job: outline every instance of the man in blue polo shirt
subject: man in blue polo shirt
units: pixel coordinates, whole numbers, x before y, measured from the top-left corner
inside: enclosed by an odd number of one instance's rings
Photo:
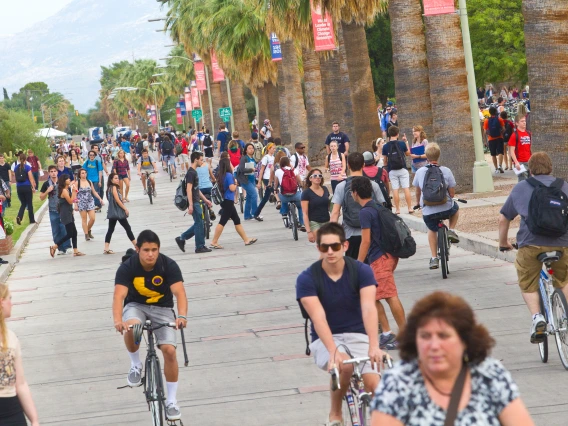
[[[220,124],[219,127],[219,132],[217,136],[216,141],[218,145],[218,155],[220,156],[221,153],[227,151],[227,144],[230,138],[229,132],[226,129],[226,125],[224,124]]]
[[[96,192],[99,193],[100,183],[102,180],[102,176],[103,168],[101,163],[96,157],[96,152],[92,149],[88,154],[89,159],[84,162],[83,167],[87,172],[87,179],[91,181]],[[94,199],[98,211],[100,209],[101,205],[99,200],[96,198]]]

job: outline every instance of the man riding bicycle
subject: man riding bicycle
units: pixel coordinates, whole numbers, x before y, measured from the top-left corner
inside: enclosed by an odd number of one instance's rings
[[[453,174],[449,168],[439,165],[440,149],[439,145],[435,143],[429,143],[426,148],[425,153],[429,165],[417,169],[412,186],[416,187],[416,196],[420,200],[420,204],[423,214],[423,219],[428,229],[428,240],[432,256],[430,260],[429,269],[437,269],[439,266],[439,260],[437,252],[437,241],[438,225],[441,220],[449,219],[448,240],[453,243],[459,243],[459,238],[455,231],[459,216],[459,206],[454,200],[456,183]],[[445,196],[445,201],[429,201],[430,192],[435,192],[436,188],[431,186],[424,189],[424,184],[425,180],[436,183],[445,185],[447,189],[441,196]]]
[[[546,321],[539,309],[539,280],[542,264],[536,257],[543,252],[559,251],[564,254],[558,261],[551,264],[553,271],[553,286],[561,289],[568,298],[568,241],[568,231],[560,229],[555,236],[540,235],[533,226],[536,222],[554,219],[550,214],[554,214],[557,201],[551,198],[545,208],[549,213],[538,218],[538,209],[533,208],[531,199],[537,190],[542,191],[541,184],[548,188],[557,186],[564,195],[564,201],[568,196],[568,183],[551,175],[552,171],[552,163],[550,157],[544,152],[538,152],[533,154],[528,163],[529,168],[532,178],[520,182],[514,187],[501,210],[499,220],[499,246],[510,250],[514,248],[508,240],[508,232],[510,223],[517,215],[522,216],[517,237],[518,252],[516,258],[515,265],[522,296],[532,316],[532,324],[530,334],[530,343],[541,343],[546,336]],[[548,227],[562,226],[563,222],[561,218],[553,223],[543,223]],[[531,212],[535,213],[536,217],[532,217]],[[558,212],[563,216],[566,214]]]
[[[148,150],[144,149],[142,152],[142,156],[137,166],[138,174],[141,178],[144,190],[144,195],[147,195],[146,177],[146,173],[141,172],[151,172],[158,173],[155,160],[148,154]],[[147,177],[151,180],[154,191],[153,195],[156,196],[156,186],[154,176],[150,175]]]
[[[161,147],[162,161],[167,167],[171,168],[171,172],[174,179],[177,178],[176,171],[175,163],[174,146],[169,137],[164,135]]]
[[[378,371],[384,354],[379,348],[378,335],[378,317],[375,305],[376,282],[371,268],[367,265],[344,256],[349,244],[342,226],[332,222],[325,224],[319,229],[316,242],[321,258],[321,263],[317,262],[298,276],[296,287],[296,295],[312,322],[312,342],[309,347],[314,356],[315,363],[322,370],[329,371],[336,367],[340,374],[340,389],[331,392],[331,406],[327,426],[342,426],[342,401],[346,393],[353,370],[353,365],[343,365],[343,361],[350,359],[346,352],[346,346],[354,358],[369,356],[370,362],[366,363],[362,370],[365,389],[372,393],[379,383]],[[319,275],[321,286],[319,291],[315,272]]]
[[[132,333],[129,327],[135,324],[144,324],[147,319],[154,323],[176,323],[176,329],[186,327],[188,302],[183,284],[183,278],[179,267],[175,261],[160,253],[160,239],[152,230],[145,230],[139,234],[136,244],[136,253],[122,263],[116,274],[112,309],[115,329],[124,335],[124,341],[131,360],[131,366],[127,378],[128,386],[139,386],[142,381],[142,365],[139,353],[139,345],[135,344]],[[176,333],[172,328],[164,327],[154,331],[158,346],[162,352],[164,360],[164,371],[167,389],[166,416],[169,420],[179,420],[181,415],[176,398],[178,382],[178,364],[176,356]],[[174,295],[178,306],[178,318],[174,319]]]

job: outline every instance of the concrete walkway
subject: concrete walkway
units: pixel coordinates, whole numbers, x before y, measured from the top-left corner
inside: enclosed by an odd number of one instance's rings
[[[318,257],[314,246],[301,233],[299,241],[294,242],[290,231],[284,229],[273,205],[266,205],[263,223],[245,222],[246,233],[259,239],[257,244],[246,248],[230,224],[220,240],[226,250],[199,255],[190,252],[193,244],[187,243],[188,253],[180,252],[173,239],[189,226],[190,219],[174,207],[172,200],[177,182],[168,183],[163,173],[158,178],[158,197],[152,207],[142,193],[139,182],[134,182],[130,220],[135,234],[147,228],[155,230],[162,238],[162,252],[178,261],[184,275],[189,302],[189,328],[186,333],[190,365],[183,368],[183,353],[179,347],[180,381],[178,396],[185,425],[312,426],[324,424],[328,408],[328,377],[314,366],[312,359],[306,358],[302,320],[295,298],[295,280],[297,275]],[[116,390],[124,385],[130,362],[121,337],[114,331],[111,310],[114,275],[122,255],[102,255],[106,225],[105,214],[98,214],[92,242],[79,241],[79,249],[88,255],[81,258],[62,256],[51,259],[48,252],[51,236],[49,221],[44,219],[33,236],[20,261],[8,280],[16,304],[9,327],[17,333],[22,343],[26,374],[39,410],[41,425],[150,425],[150,418],[141,388]],[[428,271],[429,251],[424,233],[415,232],[419,250],[414,257],[400,262],[396,277],[403,305],[409,310],[417,299],[434,290],[451,291],[466,298],[498,342],[493,355],[503,361],[519,385],[524,399],[539,425],[565,425],[567,414],[568,374],[561,366],[552,339],[550,343],[550,362],[544,366],[540,361],[537,348],[528,342],[529,315],[519,294],[513,264],[453,248],[450,279],[442,280],[440,271]],[[130,245],[122,228],[117,226],[111,248],[122,254]]]

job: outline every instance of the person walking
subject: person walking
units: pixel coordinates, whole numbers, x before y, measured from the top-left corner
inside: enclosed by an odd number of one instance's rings
[[[311,169],[308,158],[305,154],[305,148],[306,148],[305,144],[299,142],[295,144],[295,153],[290,156],[290,163],[292,168],[297,169],[302,180],[303,183],[306,179],[306,175]]]
[[[82,228],[85,235],[85,240],[88,241],[94,238],[91,231],[95,221],[95,208],[94,199],[98,198],[101,206],[105,203],[98,193],[94,188],[93,184],[87,178],[87,171],[81,168],[78,173],[77,200],[77,209],[80,213],[82,221]]]
[[[227,150],[227,144],[230,138],[230,134],[229,133],[226,129],[226,125],[223,123],[219,125],[219,131],[217,135],[216,140],[217,147],[216,147],[218,155],[219,156],[224,152]]]
[[[117,157],[117,155],[119,151],[121,148],[116,141],[113,141],[110,150],[111,159],[114,161]]]
[[[504,173],[502,167],[504,151],[504,139],[503,141],[504,122],[497,114],[497,110],[494,106],[489,108],[490,117],[484,121],[483,128],[488,140],[489,148],[496,174]]]
[[[379,167],[383,167],[384,165],[384,160],[382,154],[382,149],[385,143],[384,139],[382,138],[378,138],[375,140],[373,140],[372,145],[372,151],[375,162],[375,164]]]
[[[195,236],[195,253],[207,253],[213,251],[205,246],[205,237],[202,206],[200,202],[201,199],[207,208],[212,208],[212,203],[201,192],[199,188],[200,184],[199,175],[197,171],[204,163],[203,153],[196,151],[191,153],[191,166],[189,167],[185,176],[186,187],[186,191],[188,202],[188,213],[193,216],[194,224],[179,236],[174,239],[182,252],[185,252],[185,242]]]
[[[43,172],[41,163],[39,159],[34,153],[32,149],[28,149],[26,161],[31,165],[32,169],[32,174],[36,183],[36,185],[39,185],[39,181],[40,173],[40,171],[43,176]]]
[[[274,130],[269,119],[265,119],[263,123],[263,127],[260,130],[259,135],[260,133],[260,139],[265,142],[263,143],[266,145],[269,138],[271,138]]]
[[[84,162],[80,156],[78,154],[76,150],[71,150],[70,153],[70,167],[74,176],[76,177],[78,172],[82,167],[82,165]]]
[[[215,177],[213,173],[212,168],[210,163],[206,161],[206,157],[201,166],[196,169],[198,175],[199,183],[199,189],[206,198],[211,201],[211,192],[213,185],[216,181]],[[216,217],[212,206],[208,207],[209,211],[210,219],[215,221]]]
[[[330,221],[329,204],[330,206],[330,196],[328,188],[324,184],[324,179],[323,174],[319,168],[312,168],[307,174],[305,182],[305,189],[301,195],[301,201],[304,223],[306,227],[309,242],[314,243],[317,238],[317,233],[322,225]]]
[[[73,256],[84,256],[85,254],[78,251],[77,242],[77,231],[74,220],[73,209],[75,186],[75,182],[71,183],[70,176],[63,174],[58,179],[58,200],[61,223],[65,226],[66,234],[52,246],[50,246],[50,255],[53,257],[59,246],[69,240],[71,240],[73,248]]]
[[[83,167],[87,172],[87,176],[88,180],[92,183],[95,189],[100,195],[100,187],[103,177],[103,169],[102,162],[96,158],[97,154],[95,150],[91,150],[88,154],[88,159],[84,162]],[[98,198],[94,200],[96,208],[96,210],[100,210],[101,206],[99,199]]]
[[[119,186],[120,182],[118,175],[116,173],[112,172],[109,176],[107,188],[107,199],[109,204],[107,211],[107,219],[109,220],[108,229],[105,238],[105,244],[103,254],[115,254],[115,252],[110,249],[110,242],[116,226],[116,223],[119,222],[126,232],[129,239],[136,249],[136,241],[130,225],[127,219],[129,215],[129,211],[125,206],[122,200],[123,200],[122,193]]]
[[[202,144],[205,158],[207,163],[211,164],[213,159],[214,153],[213,141],[210,134],[209,129],[206,129],[205,132],[202,137]]]
[[[529,177],[529,170],[528,163],[531,157],[532,135],[527,129],[526,116],[518,115],[515,119],[516,129],[509,139],[508,146],[510,157],[518,175],[518,182],[525,180]],[[519,173],[524,166],[525,171]]]
[[[414,126],[412,130],[413,132],[413,140],[412,145],[410,151],[410,157],[412,158],[412,162],[411,169],[414,174],[419,168],[424,167],[427,163],[425,152],[428,142],[426,134],[422,126]]]
[[[123,195],[124,193],[124,202],[129,202],[128,195],[130,187],[131,173],[129,164],[126,158],[125,152],[121,148],[117,154],[117,158],[114,160],[112,169],[114,173],[118,175],[120,184],[120,190]]]
[[[383,148],[383,157],[386,164],[390,180],[396,214],[400,214],[400,202],[399,189],[403,189],[404,194],[409,214],[413,214],[414,210],[412,208],[410,190],[410,179],[408,170],[406,168],[406,161],[405,157],[409,155],[409,151],[405,135],[402,140],[398,140],[399,134],[399,130],[397,126],[391,126],[388,131],[389,137],[389,142]]]
[[[237,232],[247,247],[257,242],[257,238],[248,238],[241,222],[234,204],[235,191],[237,190],[237,185],[234,178],[231,164],[229,158],[222,158],[219,163],[219,167],[217,177],[219,191],[220,191],[224,198],[221,204],[222,212],[220,220],[216,227],[213,239],[210,246],[215,249],[223,249],[223,246],[219,245],[219,239],[227,223],[231,218]]]
[[[337,141],[333,141],[329,143],[330,153],[326,157],[325,163],[325,167],[329,172],[331,181],[332,193],[335,193],[335,190],[338,184],[346,179],[346,156],[338,151],[338,145]]]
[[[326,147],[326,151],[328,155],[331,153],[331,149],[330,145],[332,141],[336,141],[338,145],[338,151],[346,156],[349,154],[349,150],[350,142],[349,137],[344,133],[340,131],[340,124],[335,120],[332,124],[332,132],[327,137],[325,143]]]
[[[36,183],[33,177],[32,168],[26,161],[26,155],[22,153],[19,156],[19,163],[12,166],[16,178],[17,194],[21,205],[20,206],[16,219],[17,224],[20,225],[26,208],[27,207],[30,225],[31,224],[35,223],[33,200],[33,195],[36,190]]]
[[[6,163],[4,155],[0,152],[0,178],[5,182],[9,189],[5,194],[6,198],[7,198],[5,203],[3,203],[3,207],[7,208],[11,206],[11,198],[12,192],[11,183],[12,171],[9,163]]]
[[[8,329],[6,321],[10,318],[13,304],[8,285],[0,283],[0,376],[1,380],[0,393],[0,424],[7,426],[27,426],[26,417],[33,426],[39,426],[38,414],[32,396],[30,389],[24,374],[22,356],[20,343],[15,333]]]
[[[244,209],[244,219],[245,221],[254,219],[254,214],[258,206],[258,192],[256,188],[254,171],[256,167],[256,162],[254,158],[255,148],[252,142],[245,145],[245,154],[240,159],[239,167],[237,175],[237,179],[240,185],[246,193]]]
[[[43,184],[40,191],[39,198],[43,201],[48,197],[48,208],[52,233],[53,242],[59,241],[62,237],[66,235],[66,231],[65,227],[61,221],[58,205],[58,182],[57,169],[55,165],[50,165],[48,168],[48,178]],[[58,255],[64,255],[71,247],[71,242],[68,240],[58,247]]]
[[[262,158],[257,186],[259,190],[264,183],[265,188],[264,195],[254,214],[254,218],[258,221],[264,221],[260,214],[265,205],[274,191],[273,182],[272,170],[274,167],[274,160],[275,146],[273,143],[269,143],[266,147],[266,155]]]

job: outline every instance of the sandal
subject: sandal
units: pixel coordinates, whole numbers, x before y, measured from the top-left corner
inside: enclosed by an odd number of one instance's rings
[[[412,210],[409,210],[408,214],[414,214],[414,210],[410,211]]]
[[[105,250],[104,249],[103,254],[109,254],[107,255],[115,254],[115,252],[113,250],[109,249],[110,250]]]
[[[77,253],[73,253],[74,258],[75,257],[80,256],[85,256],[85,254],[81,252],[75,252]]]
[[[224,247],[219,245],[211,244],[210,243],[210,247],[214,249],[224,249]]]
[[[55,246],[50,246],[49,248],[50,250],[50,254],[52,258],[53,258],[57,249],[57,247]]]
[[[251,239],[248,243],[245,243],[245,246],[249,246],[252,245],[258,241],[256,238]]]

